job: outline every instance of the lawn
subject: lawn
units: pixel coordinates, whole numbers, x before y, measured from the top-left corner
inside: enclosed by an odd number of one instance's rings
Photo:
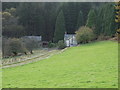
[[[57,54],[47,59],[32,63],[21,66],[14,67],[10,68],[3,69],[3,88],[117,88],[118,86],[118,46],[117,42],[109,41],[100,41],[102,42],[98,42],[90,43],[85,45],[81,45],[77,47],[72,47],[67,49],[63,52],[59,54]]]

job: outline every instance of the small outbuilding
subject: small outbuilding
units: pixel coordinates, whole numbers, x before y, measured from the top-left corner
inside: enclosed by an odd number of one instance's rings
[[[42,36],[23,36],[22,39],[28,39],[33,40],[39,42],[43,41],[42,40]]]
[[[22,39],[22,41],[26,43],[34,42],[33,43],[34,45],[35,43],[36,47],[42,47],[42,36],[24,36],[20,38]]]

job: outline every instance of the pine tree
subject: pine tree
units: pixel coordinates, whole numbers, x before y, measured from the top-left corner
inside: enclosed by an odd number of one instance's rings
[[[77,5],[76,4],[78,3],[74,2],[68,2],[70,3],[65,3],[64,6],[63,10],[64,12],[65,17],[65,21],[67,32],[67,33],[71,34],[75,33],[77,22],[77,17],[79,12],[77,10]]]
[[[103,33],[103,18],[104,14],[103,9],[105,8],[101,7],[97,10],[97,14],[96,21],[97,21],[96,23],[96,27],[95,34],[97,35],[101,35],[99,34]]]
[[[115,24],[115,19],[114,15],[115,17],[114,5],[111,3],[109,3],[105,5],[104,13],[105,11],[104,18],[104,23],[103,21],[104,25],[104,35],[109,36],[110,36],[115,33],[116,23]]]
[[[82,26],[84,25],[84,20],[82,11],[80,11],[78,16],[77,25],[77,29],[78,29]]]
[[[107,3],[105,4],[101,7],[98,9],[97,13],[98,13],[97,17],[96,28],[97,28],[95,32],[96,32],[97,35],[101,35],[100,34],[107,36],[111,36],[115,34],[116,25],[115,20],[115,14],[114,7],[113,3]]]
[[[54,38],[54,42],[58,42],[59,40],[63,40],[64,38],[64,34],[66,30],[65,27],[64,15],[62,10],[61,10],[58,15],[57,18],[55,28]]]
[[[92,10],[94,9],[90,10],[90,12],[89,12],[87,21],[86,26],[90,28],[95,29],[96,19],[96,15],[94,10]]]

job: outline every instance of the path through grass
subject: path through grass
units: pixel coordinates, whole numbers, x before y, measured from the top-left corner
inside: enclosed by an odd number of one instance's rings
[[[117,88],[118,86],[117,82],[118,80],[118,46],[117,42],[107,41],[103,41],[101,42],[97,42],[70,48],[59,54],[57,54],[47,59],[40,61],[21,66],[10,68],[3,69],[3,88],[50,88]]]

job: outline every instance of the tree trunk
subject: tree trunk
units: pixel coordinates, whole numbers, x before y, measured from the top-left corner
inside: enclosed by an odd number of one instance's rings
[[[30,53],[33,54],[33,51],[31,49]]]

